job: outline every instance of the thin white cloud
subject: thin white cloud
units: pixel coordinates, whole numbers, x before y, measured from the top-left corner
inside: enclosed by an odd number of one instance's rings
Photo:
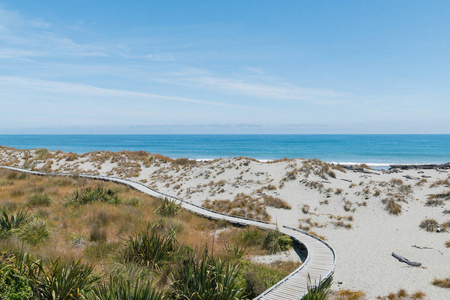
[[[5,55],[5,50],[2,51],[4,55],[0,57],[10,59],[27,57],[42,56],[63,57],[74,56],[78,57],[95,56],[107,56],[103,48],[93,45],[77,43],[70,39],[65,37],[61,37],[55,34],[51,30],[51,24],[41,20],[28,19],[18,13],[6,10],[0,7],[0,40],[8,51]]]
[[[267,82],[268,76],[264,76],[260,78],[256,77],[233,78],[233,77],[228,78],[211,75],[208,72],[195,69],[193,72],[188,71],[184,72],[172,72],[168,73],[164,76],[158,77],[156,80],[163,82],[213,90],[227,93],[244,95],[261,98],[267,98],[277,100],[310,100],[341,97],[346,94],[329,89],[323,89],[301,88],[282,82],[271,77],[270,83]]]
[[[181,97],[161,95],[135,91],[102,88],[89,85],[54,81],[50,81],[31,78],[8,76],[0,76],[0,85],[3,84],[9,87],[15,87],[23,89],[28,89],[67,95],[93,96],[102,97],[113,97],[132,98],[157,99],[206,105],[251,110],[255,110],[254,108],[229,104],[225,103],[210,101]]]

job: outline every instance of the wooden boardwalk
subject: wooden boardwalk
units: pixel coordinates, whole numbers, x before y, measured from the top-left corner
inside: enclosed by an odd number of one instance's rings
[[[286,226],[279,227],[281,232],[291,237],[295,242],[304,246],[307,251],[307,257],[300,267],[279,282],[254,299],[257,300],[289,300],[300,299],[307,293],[308,277],[309,276],[312,284],[316,284],[332,275],[336,264],[336,254],[332,247],[320,239],[298,229]],[[148,195],[160,198],[167,198],[181,203],[182,207],[187,210],[211,219],[228,221],[228,222],[244,226],[253,225],[265,230],[276,229],[276,225],[267,222],[239,217],[219,213],[154,190],[141,183],[121,178],[87,175],[77,175],[81,177],[115,182],[129,186]],[[36,175],[67,176],[74,176],[71,174],[48,173],[33,171],[7,166],[0,166],[2,168]]]

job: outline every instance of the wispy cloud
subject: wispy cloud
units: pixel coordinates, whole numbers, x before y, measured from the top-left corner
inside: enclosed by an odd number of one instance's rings
[[[143,92],[115,89],[102,88],[90,85],[52,81],[28,78],[9,76],[0,76],[0,85],[3,84],[10,87],[15,87],[23,89],[28,89],[67,95],[93,96],[100,97],[142,98],[147,99],[157,99],[205,105],[234,108],[249,110],[255,110],[255,108],[235,105],[225,103],[203,100],[181,97],[161,95]]]
[[[52,32],[52,24],[38,19],[32,19],[26,18],[16,12],[5,10],[0,5],[0,40],[3,44],[5,48],[0,54],[2,58],[9,59],[40,56],[65,57],[107,56],[107,54],[102,47],[86,44],[82,44],[75,42],[71,39],[59,36]]]
[[[347,94],[328,89],[301,88],[285,82],[277,78],[267,76],[262,70],[256,69],[252,72],[262,76],[244,76],[240,75],[227,77],[217,76],[205,70],[193,69],[183,71],[166,73],[156,79],[159,81],[193,87],[197,88],[206,89],[232,94],[239,94],[254,97],[278,100],[309,100],[340,97]]]

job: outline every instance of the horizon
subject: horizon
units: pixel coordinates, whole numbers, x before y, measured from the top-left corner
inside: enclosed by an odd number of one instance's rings
[[[450,93],[448,89],[450,53],[450,17],[450,1],[421,2],[397,1],[362,2],[357,0],[316,2],[300,1],[229,1],[225,3],[212,3],[208,1],[149,3],[140,1],[133,3],[90,1],[50,1],[0,0],[0,84],[2,115],[0,119],[0,134],[277,134],[402,134],[450,134]]]

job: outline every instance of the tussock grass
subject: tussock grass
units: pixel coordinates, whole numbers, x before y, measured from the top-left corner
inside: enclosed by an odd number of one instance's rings
[[[118,204],[122,201],[117,195],[115,191],[111,189],[108,189],[101,185],[94,185],[96,186],[91,186],[84,188],[78,189],[70,196],[65,199],[68,206],[73,207],[77,207],[81,205],[91,204],[97,202],[104,202],[112,204]]]
[[[382,201],[386,206],[385,208],[390,214],[397,215],[401,214],[402,210],[401,204],[397,202],[392,198],[387,198]]]
[[[439,224],[436,220],[432,219],[424,219],[419,226],[421,228],[427,231],[428,232],[435,232]]]
[[[258,199],[257,199],[245,194],[241,193],[236,195],[233,201],[229,200],[214,200],[212,201],[208,199],[205,200],[202,206],[209,209],[220,212],[233,215],[249,218],[262,220],[269,221],[270,217],[265,208],[265,203],[263,203]]]
[[[450,187],[450,180],[448,179],[443,179],[441,180],[437,180],[430,185],[430,188],[437,187],[441,186]]]
[[[270,207],[285,209],[290,210],[292,207],[285,201],[277,197],[272,196],[268,195],[263,195],[262,197],[264,201],[265,204]]]
[[[175,216],[176,215],[180,212],[181,208],[181,203],[178,203],[178,204],[174,201],[170,200],[166,197],[162,202],[161,204],[155,211],[162,216],[171,217]]]
[[[346,289],[345,290],[341,290],[337,292],[333,292],[332,291],[330,299],[352,300],[362,300],[366,299],[366,295],[363,291],[357,290],[359,291],[354,291]]]
[[[29,198],[28,203],[29,206],[35,206],[33,207],[40,206],[46,206],[46,207],[50,206],[53,200],[52,199],[48,194],[44,194],[38,193],[40,194],[34,194]]]
[[[433,285],[443,288],[450,288],[450,276],[449,278],[441,279],[435,279],[432,283]]]
[[[436,199],[445,200],[450,200],[450,190],[445,192],[434,194],[429,195],[428,198],[430,200],[438,200]]]
[[[427,298],[425,293],[421,291],[417,291],[412,294],[409,294],[406,290],[402,289],[401,289],[396,293],[390,293],[386,296],[379,296],[375,299],[388,300],[408,300],[423,299]]]
[[[288,250],[292,244],[293,243],[292,239],[288,236],[283,234],[277,229],[278,230],[269,230],[267,233],[266,237],[265,237],[263,246],[267,251],[268,249],[269,253],[274,254],[279,252]]]
[[[428,199],[426,203],[425,202],[425,206],[440,206],[444,204],[444,201],[440,199]]]

